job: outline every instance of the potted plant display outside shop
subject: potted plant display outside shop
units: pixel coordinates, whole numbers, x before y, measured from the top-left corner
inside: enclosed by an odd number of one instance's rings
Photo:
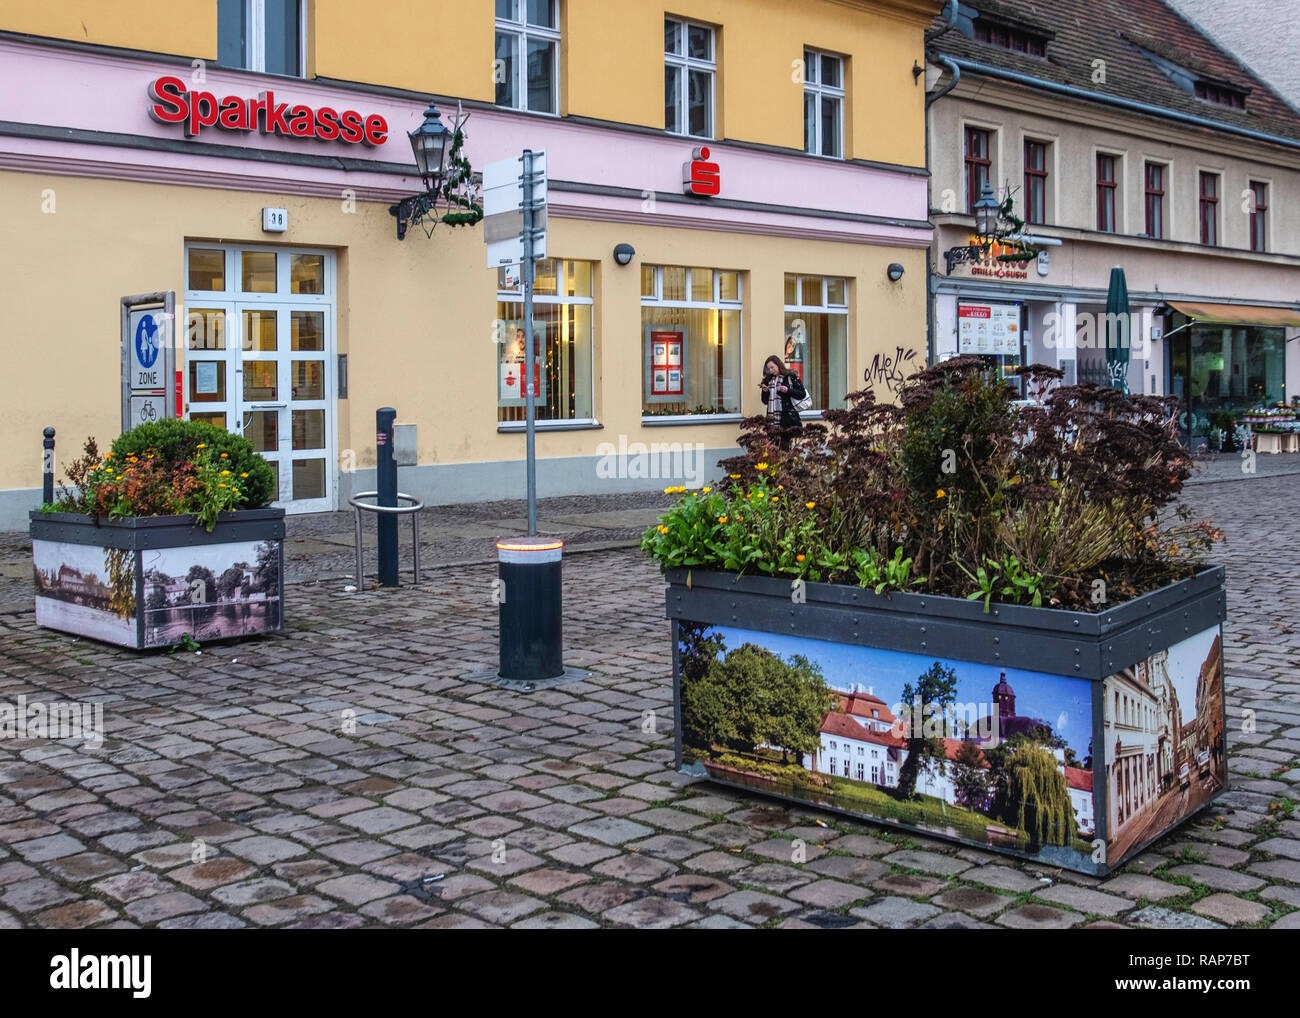
[[[677,765],[714,781],[1092,874],[1103,875],[1219,795],[1226,786],[1221,623],[1226,615],[1222,568],[1201,561],[1221,532],[1174,505],[1190,469],[1171,400],[1085,385],[1061,386],[1054,368],[1022,368],[1028,404],[976,358],[960,356],[911,376],[897,405],[878,404],[867,391],[791,435],[773,436],[759,417],[745,423],[741,456],[724,462],[721,481],[681,498],[644,537],[643,548],[665,571],[673,640]]]
[[[30,513],[37,624],[136,649],[278,631],[282,628],[284,510],[268,507],[277,494],[274,470],[246,439],[204,422],[168,419],[141,425],[119,436],[108,453],[101,455],[95,440],[87,439],[82,454],[64,469],[66,480],[54,502]]]

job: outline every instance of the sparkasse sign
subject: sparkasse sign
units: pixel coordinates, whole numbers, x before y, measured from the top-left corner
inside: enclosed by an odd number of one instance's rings
[[[276,103],[274,91],[264,91],[255,99],[230,95],[220,99],[208,91],[191,91],[179,77],[161,76],[149,84],[148,93],[153,103],[149,110],[150,117],[161,124],[184,124],[187,136],[196,138],[204,127],[243,132],[257,131],[263,134],[378,146],[388,138],[388,123],[380,114],[363,115],[355,110],[338,111],[330,107],[314,108],[304,104]]]

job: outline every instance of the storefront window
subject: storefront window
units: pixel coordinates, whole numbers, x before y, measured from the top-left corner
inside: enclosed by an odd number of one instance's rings
[[[665,266],[643,266],[642,309],[643,415],[650,417],[692,414],[740,413],[741,317],[741,287],[737,273],[712,269]]]
[[[1195,325],[1170,340],[1170,394],[1180,399],[1184,407],[1180,423],[1184,437],[1193,448],[1205,441],[1215,426],[1226,432],[1244,411],[1272,406],[1287,399],[1285,387],[1285,342],[1283,329],[1242,326]]]
[[[816,410],[845,407],[848,388],[847,377],[848,322],[847,289],[844,279],[786,274],[785,279],[784,347],[779,353],[788,368],[803,380]]]
[[[593,268],[590,262],[555,259],[538,261],[535,272],[533,337],[535,363],[534,386],[536,420],[591,420],[593,416]],[[496,333],[498,351],[497,386],[499,422],[522,421],[526,418],[526,392],[523,387],[526,355],[523,304],[518,267],[498,269],[498,295]]]

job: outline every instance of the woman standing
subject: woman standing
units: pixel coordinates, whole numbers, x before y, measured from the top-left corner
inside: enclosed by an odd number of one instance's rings
[[[764,362],[764,376],[760,386],[762,400],[767,406],[768,428],[778,435],[782,448],[789,447],[789,431],[802,428],[796,403],[807,398],[807,393],[803,383],[795,373],[788,371],[780,356],[772,355]]]

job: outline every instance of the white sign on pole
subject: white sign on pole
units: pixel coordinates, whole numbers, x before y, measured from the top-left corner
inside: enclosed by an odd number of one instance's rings
[[[524,257],[523,241],[524,219],[523,158],[519,156],[487,164],[483,172],[484,233],[487,249],[487,267],[492,268],[521,263]],[[533,152],[534,180],[533,184],[534,224],[533,253],[535,261],[546,257],[547,196],[545,152]]]

